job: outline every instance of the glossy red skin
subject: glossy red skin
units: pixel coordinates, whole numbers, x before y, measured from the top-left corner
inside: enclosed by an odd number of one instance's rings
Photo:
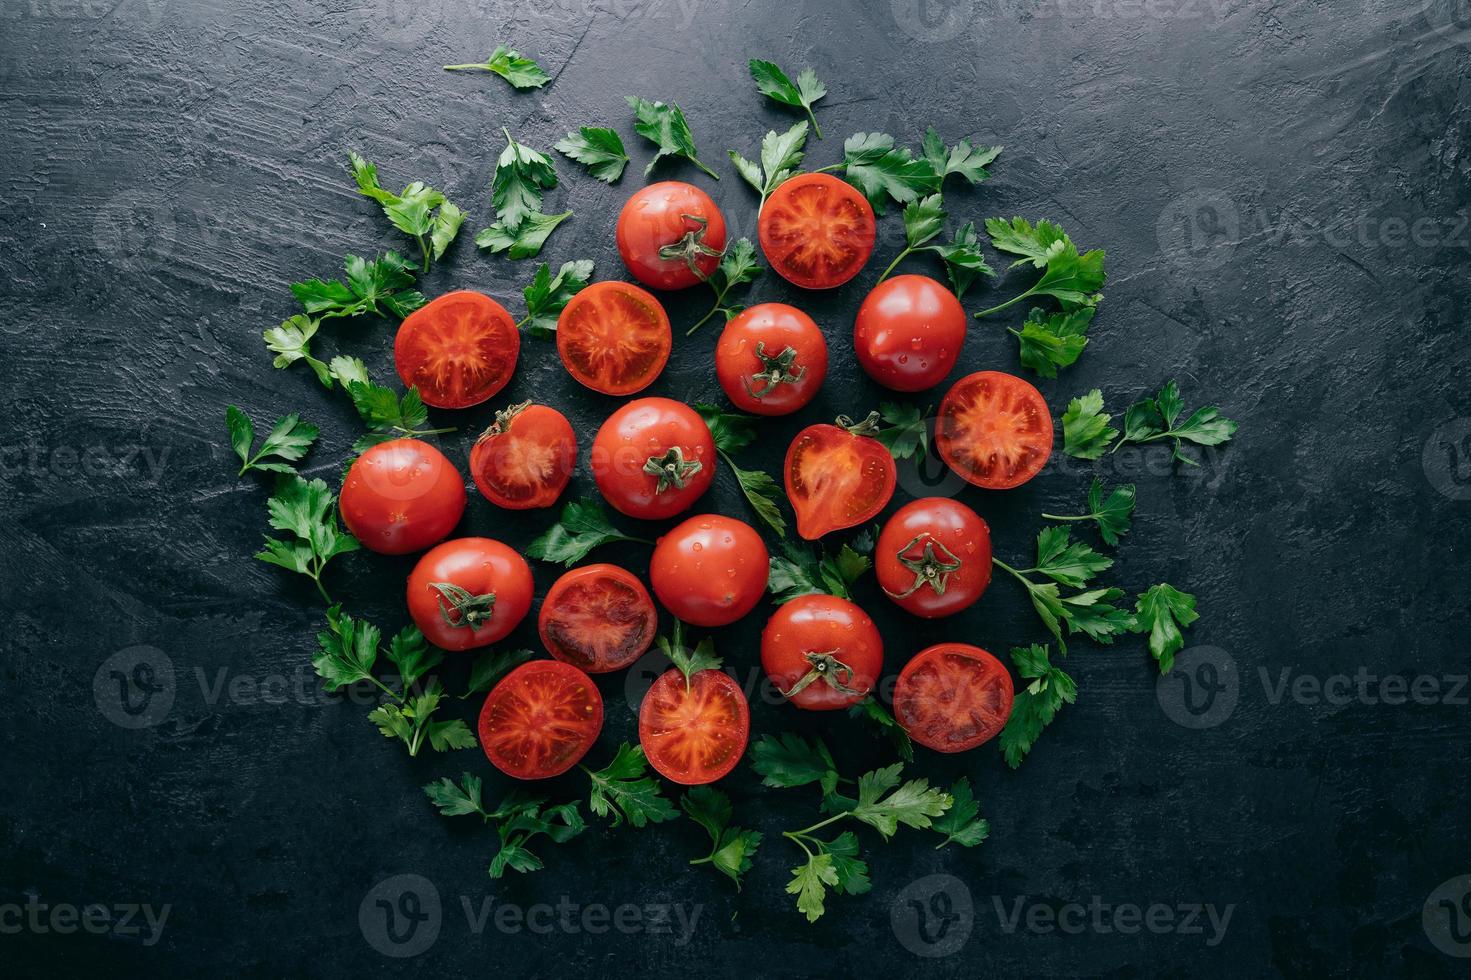
[[[1041,393],[1026,380],[1000,372],[982,370],[957,380],[942,400],[937,415],[935,435],[936,451],[952,470],[968,482],[987,489],[1011,489],[1028,481],[1045,467],[1055,439],[1051,414]],[[968,463],[979,453],[982,459],[996,458],[989,473],[977,471]],[[977,392],[997,402],[989,408],[979,404],[969,411],[966,406]],[[1010,464],[1001,457],[1009,445],[1020,453]],[[975,425],[983,429],[980,438],[971,430]]]
[[[522,621],[530,609],[534,588],[530,567],[519,553],[501,542],[482,537],[466,537],[445,541],[423,554],[408,577],[406,595],[410,616],[430,643],[447,650],[460,651],[483,647],[503,639]],[[496,597],[490,618],[478,628],[450,625],[440,609],[441,592],[433,587],[433,583],[449,583],[463,588],[474,595],[493,593]]]
[[[634,284],[606,281],[591,284],[576,294],[559,315],[556,341],[561,362],[575,380],[594,391],[613,396],[630,395],[647,387],[659,376],[668,360],[672,346],[672,333],[667,313],[656,297]]]
[[[440,450],[418,439],[397,439],[370,448],[353,462],[343,483],[339,505],[345,526],[366,549],[383,554],[406,554],[422,550],[446,538],[453,530],[463,513],[467,496],[463,478]]]
[[[718,266],[720,255],[698,256],[694,265],[701,271],[698,276],[684,258],[666,259],[659,256],[661,247],[678,244],[687,233],[699,233],[700,224],[683,216],[694,215],[707,220],[702,242],[718,254],[726,245],[726,224],[722,213],[707,193],[691,184],[675,181],[664,181],[652,184],[634,193],[625,204],[617,220],[616,239],[621,257],[632,275],[640,282],[652,288],[667,290],[683,289],[708,279]]]
[[[812,682],[788,700],[797,707],[810,710],[834,710],[850,706],[864,699],[876,683],[882,669],[883,646],[881,637],[871,618],[859,607],[850,601],[831,595],[815,594],[798,597],[780,606],[767,622],[762,634],[761,661],[767,676],[780,692],[790,691],[812,668],[806,654],[829,652],[852,671],[852,678],[844,683],[859,693],[847,695],[821,679]]]
[[[874,381],[893,390],[912,393],[939,385],[954,367],[963,346],[968,316],[951,290],[930,277],[915,275],[898,275],[879,284],[867,295],[855,319],[854,345],[861,367]]]
[[[471,451],[470,470],[477,487],[486,499],[502,508],[520,510],[553,506],[570,480],[576,463],[576,437],[571,425],[562,413],[545,405],[531,405],[516,413],[505,425],[494,425],[481,436]]]
[[[855,435],[836,425],[818,424],[801,430],[789,446],[783,468],[785,489],[796,516],[799,535],[808,540],[815,540],[830,532],[864,523],[882,511],[892,497],[897,481],[897,469],[891,454],[881,443],[871,437]]]
[[[717,379],[732,404],[741,410],[765,416],[790,414],[804,407],[816,396],[827,374],[828,354],[825,338],[813,319],[797,308],[781,303],[765,303],[748,308],[727,324],[717,343],[715,361]],[[797,353],[788,373],[801,374],[801,380],[771,384],[765,380],[753,382],[752,376],[763,369],[763,364],[756,352],[759,343],[769,357],[779,355],[789,346]]]
[[[897,510],[881,530],[875,549],[875,571],[879,584],[891,600],[909,612],[925,618],[935,618],[953,615],[974,604],[984,592],[990,580],[992,568],[992,551],[988,525],[974,510],[951,498],[931,497],[913,501]],[[960,561],[960,568],[946,574],[943,595],[931,583],[925,582],[913,594],[899,598],[915,585],[916,573],[901,563],[900,557],[921,558],[929,542],[942,545]],[[934,552],[938,559],[949,561],[937,545]]]
[[[638,519],[655,520],[672,517],[690,508],[709,487],[715,475],[716,453],[710,430],[700,415],[687,405],[666,398],[650,397],[631,401],[610,415],[595,437],[590,458],[590,468],[598,488],[608,502],[621,513]],[[684,488],[669,486],[662,492],[657,492],[658,478],[642,471],[649,457],[661,457],[672,447],[679,446],[685,460],[699,460],[701,468],[689,476]]]
[[[501,391],[513,376],[519,354],[520,334],[510,313],[496,301],[478,292],[463,290],[440,295],[406,317],[396,334],[394,352],[396,369],[406,388],[417,386],[425,405],[449,409],[465,408],[484,402]],[[437,346],[443,362],[431,364],[426,359]]]
[[[615,565],[600,563],[569,570],[554,583],[541,604],[537,628],[543,644],[553,657],[590,673],[602,673],[627,668],[649,649],[657,629],[657,613],[649,593],[635,575]]]
[[[744,753],[749,735],[749,706],[736,680],[719,670],[703,670],[691,675],[687,691],[685,676],[676,668],[659,676],[643,699],[639,713],[639,740],[651,766],[664,777],[680,785],[700,785],[714,782],[732,771]]]
[[[658,539],[650,564],[650,581],[661,604],[678,619],[703,628],[731,624],[751,611],[765,592],[769,571],[769,554],[758,532],[744,522],[713,513],[689,518]]]
[[[478,725],[479,741],[489,761],[505,774],[518,779],[542,779],[562,774],[578,763],[594,743],[603,726],[604,710],[601,696],[590,677],[572,665],[553,660],[534,660],[516,667],[491,690],[480,713]]]
[[[994,737],[1003,729],[1013,707],[1014,691],[1010,674],[997,658],[979,647],[961,643],[942,643],[922,650],[902,669],[895,687],[893,702],[895,718],[915,742],[938,752],[951,753],[973,749]]]
[[[830,174],[806,173],[792,178],[779,185],[766,200],[759,219],[758,232],[763,253],[775,271],[790,282],[806,289],[825,289],[839,286],[856,276],[873,252],[876,233],[876,220],[871,205],[857,189]]]

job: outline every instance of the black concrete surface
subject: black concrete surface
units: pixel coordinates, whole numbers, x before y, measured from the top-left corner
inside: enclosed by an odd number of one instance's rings
[[[4,537],[0,753],[0,971],[9,976],[1315,976],[1464,976],[1471,932],[1466,655],[1471,406],[1465,348],[1471,164],[1471,21],[1462,2],[1297,0],[875,0],[868,2],[389,0],[0,0],[0,322]],[[741,892],[690,859],[704,853],[704,834],[688,821],[640,831],[598,825],[565,847],[544,847],[545,871],[491,881],[492,832],[433,813],[418,786],[465,769],[485,775],[492,800],[507,788],[476,751],[411,759],[364,720],[365,707],[323,697],[309,667],[323,608],[308,584],[250,559],[265,529],[265,482],[235,477],[222,414],[234,402],[261,422],[297,410],[324,430],[305,468],[334,482],[360,426],[349,405],[301,368],[273,370],[259,333],[291,312],[290,281],[337,272],[343,255],[405,246],[344,173],[349,147],[377,161],[389,185],[419,177],[448,192],[472,217],[425,292],[477,287],[517,308],[534,264],[476,254],[502,127],[543,150],[572,126],[616,125],[635,158],[621,184],[606,188],[564,159],[548,207],[575,211],[544,257],[596,259],[601,276],[621,276],[611,224],[652,150],[633,135],[625,94],[680,102],[719,184],[678,163],[657,172],[705,186],[739,234],[754,236],[754,199],[724,158],[797,117],[757,95],[743,67],[750,56],[815,68],[830,88],[809,163],[835,162],[846,134],[882,129],[913,145],[926,128],[1007,147],[987,185],[946,191],[953,221],[1016,214],[1060,220],[1080,245],[1108,249],[1108,295],[1080,364],[1040,386],[1054,411],[1096,385],[1115,409],[1177,377],[1190,405],[1215,404],[1242,424],[1236,441],[1189,470],[1144,453],[1055,467],[1014,493],[959,492],[989,520],[999,556],[1024,560],[1043,512],[1073,512],[1092,474],[1139,484],[1138,516],[1111,576],[1132,591],[1167,580],[1198,595],[1201,613],[1177,674],[1160,683],[1139,637],[1105,648],[1078,641],[1067,663],[1081,693],[1015,773],[990,748],[954,757],[921,754],[914,775],[973,778],[993,837],[967,852],[905,830],[887,845],[862,832],[875,887],[807,925],[783,890],[799,852],[778,833],[816,819],[812,792],[764,790],[746,765],[725,782],[742,822],[769,835]],[[801,417],[772,421],[745,462],[772,470],[800,424],[864,411],[882,397],[851,357],[851,317],[902,235],[892,209],[874,263],[843,290],[804,296],[768,275],[747,300],[796,298],[828,331],[833,367],[819,402]],[[858,592],[887,636],[889,673],[924,644],[957,636],[1001,652],[1045,635],[1014,583],[998,580],[977,607],[951,622],[907,620],[865,581]],[[573,385],[547,343],[531,340],[512,385],[490,405],[434,418],[460,430],[440,443],[459,462],[495,407],[530,396],[556,404],[588,436],[617,403]],[[410,558],[342,558],[327,580],[350,609],[396,630]],[[851,772],[891,761],[891,748],[850,718],[809,716],[756,698],[753,730],[822,733]],[[539,59],[556,80],[532,94],[438,66],[481,58],[502,40]],[[717,401],[709,329],[679,345],[652,394]],[[972,324],[959,370],[1019,369],[1009,337],[1017,317]],[[391,323],[331,327],[321,349],[355,353],[391,377]],[[553,515],[506,516],[474,496],[460,529],[525,545]],[[595,762],[637,733],[624,675],[600,679],[609,719]],[[759,612],[718,636],[740,679],[757,681]],[[122,712],[112,677],[144,662],[157,689],[140,715]],[[709,298],[699,290],[667,298],[674,323],[690,323]],[[1020,274],[975,289],[968,307],[1014,295]],[[747,514],[727,472],[705,504]],[[645,572],[648,550],[628,545],[599,554]],[[586,792],[571,774],[548,789],[558,799]],[[446,679],[458,691],[468,662],[455,657]],[[908,476],[894,506],[928,490]],[[559,569],[536,565],[540,591]],[[530,621],[511,640],[535,644]]]

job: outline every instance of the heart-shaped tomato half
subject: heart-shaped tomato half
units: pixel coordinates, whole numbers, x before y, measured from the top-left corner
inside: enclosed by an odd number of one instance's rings
[[[830,532],[863,523],[875,517],[889,502],[896,487],[897,469],[889,450],[876,439],[859,433],[868,423],[856,425],[820,424],[809,426],[797,434],[786,454],[784,469],[785,488],[796,516],[798,533],[804,539],[815,540]]]

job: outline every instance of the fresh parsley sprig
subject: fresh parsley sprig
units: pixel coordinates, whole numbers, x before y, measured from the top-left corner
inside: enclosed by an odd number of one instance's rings
[[[641,828],[649,824],[675,819],[678,815],[671,802],[662,795],[658,780],[647,774],[648,764],[642,747],[621,743],[612,762],[602,770],[594,771],[585,766],[580,766],[591,780],[590,811],[600,817],[612,816],[612,826],[616,827],[626,819],[633,828]]]
[[[732,456],[755,440],[755,417],[737,413],[728,413],[710,404],[695,404],[695,408],[710,429],[717,451],[735,478],[743,494],[758,517],[781,538],[785,537],[787,523],[778,505],[783,496],[781,487],[773,477],[764,471],[745,469],[736,464]]]
[[[894,717],[891,711],[881,703],[872,694],[848,709],[849,716],[866,720],[874,730],[888,738],[903,761],[911,762],[915,759],[912,739]]]
[[[939,191],[944,180],[951,175],[958,175],[973,186],[991,177],[987,168],[1003,151],[1001,146],[983,147],[973,146],[968,139],[963,139],[956,145],[947,147],[933,126],[927,128],[921,147],[922,153],[936,175],[935,191]]]
[[[764,271],[757,260],[755,247],[747,238],[741,238],[727,246],[716,269],[706,281],[715,292],[715,300],[710,310],[687,331],[687,336],[693,335],[702,325],[717,313],[723,314],[727,322],[741,312],[745,307],[738,305],[726,305],[726,298],[732,289],[751,283]]]
[[[587,286],[593,274],[594,264],[592,260],[576,260],[563,263],[554,277],[548,263],[541,263],[532,280],[522,291],[528,311],[526,317],[517,323],[518,329],[525,329],[529,335],[545,338],[555,337],[559,315],[575,295]]]
[[[1018,338],[1020,363],[1044,378],[1055,378],[1059,368],[1070,366],[1077,361],[1088,342],[1086,332],[1096,312],[1096,307],[1085,306],[1068,312],[1048,313],[1040,308],[1032,308],[1021,330],[1008,327],[1008,332]]]
[[[431,261],[440,259],[457,234],[466,217],[465,213],[443,194],[420,181],[412,181],[397,195],[385,189],[379,184],[376,166],[354,151],[349,151],[350,171],[361,194],[376,201],[395,228],[415,239],[420,249],[423,272],[429,271]]]
[[[595,499],[585,498],[564,504],[559,521],[527,546],[526,554],[531,557],[570,567],[597,547],[610,542],[625,541],[652,545],[653,541],[625,534],[612,525],[604,508]]]
[[[781,554],[771,556],[768,584],[774,603],[780,605],[807,594],[829,594],[851,600],[851,585],[873,567],[871,539],[855,539],[855,543],[866,546],[866,553],[850,543],[843,544],[834,556],[828,556],[824,547],[819,544],[809,547],[793,541],[782,541]]]
[[[1031,680],[1028,685],[1016,693],[1011,714],[1000,735],[999,744],[1007,764],[1014,770],[1031,750],[1042,730],[1053,721],[1062,706],[1076,702],[1077,688],[1074,679],[1060,668],[1051,664],[1048,645],[1033,644],[1028,647],[1015,647],[1009,652],[1020,677]]]
[[[292,473],[279,477],[274,493],[267,503],[270,526],[291,533],[291,539],[266,537],[263,550],[254,556],[258,560],[310,577],[326,602],[332,601],[321,580],[325,567],[336,556],[358,550],[361,546],[354,536],[340,529],[334,505],[337,498],[322,479],[306,480]]]
[[[452,433],[454,428],[428,428],[428,411],[416,385],[399,397],[392,389],[375,384],[369,379],[364,362],[356,358],[335,356],[330,365],[331,374],[349,394],[360,417],[370,431],[354,444],[353,451],[358,453],[383,442],[400,438],[414,438]]]
[[[521,259],[537,255],[551,232],[571,215],[571,211],[550,215],[542,213],[543,191],[557,187],[558,180],[552,160],[544,154],[515,140],[504,126],[502,131],[507,143],[498,160],[492,180],[492,201],[498,220],[477,234],[475,244],[494,253],[508,252],[511,259]]]
[[[710,786],[694,786],[679,801],[686,814],[706,830],[712,840],[711,852],[704,857],[691,860],[690,865],[709,864],[732,880],[740,891],[741,875],[750,869],[754,855],[763,838],[762,833],[732,825],[733,808],[727,794]]]
[[[250,470],[288,474],[296,474],[295,468],[289,464],[300,460],[311,447],[320,433],[316,426],[301,420],[299,414],[293,413],[278,420],[264,439],[259,449],[252,452],[255,434],[254,424],[242,409],[230,404],[225,411],[232,447],[243,463],[236,476],[242,476]],[[270,461],[269,457],[273,457],[281,462]]]
[[[460,784],[446,776],[423,787],[425,794],[442,815],[447,817],[479,815],[484,822],[496,825],[500,847],[489,868],[490,877],[500,879],[508,869],[523,873],[541,869],[545,865],[526,846],[535,836],[544,835],[554,843],[564,843],[582,833],[586,826],[575,802],[549,807],[545,799],[529,797],[516,790],[509,793],[495,810],[487,810],[482,801],[482,780],[469,773],[463,773]]]
[[[1097,305],[1103,299],[1100,291],[1106,279],[1104,268],[1105,251],[1099,248],[1082,254],[1058,225],[1044,220],[1034,226],[1024,218],[1016,217],[1009,222],[999,218],[986,219],[985,226],[995,249],[1022,256],[1011,267],[1028,264],[1044,270],[1040,279],[1024,292],[998,305],[973,315],[977,318],[987,317],[1033,296],[1049,296],[1058,302],[1064,312]]]
[[[862,192],[878,215],[883,215],[888,200],[904,205],[938,189],[939,176],[929,161],[922,157],[916,159],[908,148],[896,146],[893,136],[881,133],[857,133],[845,140],[843,161],[818,169],[815,173],[843,171],[845,178]]]
[[[889,402],[883,402],[877,411],[873,411],[861,422],[855,423],[846,417],[839,417],[838,424],[853,433],[873,437],[885,446],[896,461],[912,459],[917,462],[923,459],[929,450],[929,409],[921,410],[915,406]]]
[[[1098,553],[1084,542],[1071,542],[1068,527],[1044,527],[1037,536],[1036,561],[1032,567],[1019,570],[993,556],[993,563],[1016,578],[1026,589],[1037,613],[1057,641],[1062,652],[1066,653],[1064,634],[1082,632],[1099,643],[1110,644],[1118,634],[1134,629],[1134,618],[1127,611],[1112,604],[1125,593],[1119,588],[1086,588],[1096,575],[1112,566],[1114,560]],[[1072,595],[1061,595],[1059,586],[1085,590]],[[1052,581],[1035,582],[1028,575],[1040,574]]]
[[[635,113],[635,131],[657,146],[657,154],[644,169],[645,176],[650,174],[659,161],[667,157],[683,158],[714,179],[719,180],[719,176],[698,159],[698,152],[689,126],[682,110],[678,105],[646,100],[636,96],[628,96],[626,100]]]
[[[932,821],[932,828],[946,837],[935,847],[936,851],[954,843],[966,848],[978,845],[988,838],[990,830],[988,821],[979,816],[979,803],[975,800],[968,776],[962,777],[950,788],[951,806],[945,813]]]
[[[759,163],[746,159],[734,150],[729,150],[728,155],[742,178],[755,189],[760,196],[758,216],[764,207],[764,202],[777,187],[795,174],[803,158],[808,126],[805,121],[800,121],[784,132],[768,131],[762,141]]]
[[[1063,417],[1065,452],[1077,458],[1096,459],[1129,443],[1141,444],[1166,439],[1173,440],[1172,458],[1188,465],[1198,465],[1198,461],[1182,453],[1183,442],[1204,446],[1215,446],[1229,441],[1238,429],[1237,422],[1223,417],[1217,407],[1202,407],[1181,421],[1183,404],[1177,383],[1170,380],[1154,398],[1146,398],[1132,404],[1125,413],[1123,435],[1109,424],[1114,416],[1105,412],[1102,394],[1097,388],[1071,401]]]
[[[1175,655],[1184,645],[1182,630],[1187,628],[1199,618],[1196,608],[1196,600],[1193,595],[1179,591],[1166,582],[1151,587],[1138,597],[1136,604],[1136,630],[1148,633],[1148,647],[1162,674],[1169,672],[1173,665]]]
[[[535,658],[537,654],[531,649],[519,649],[481,652],[472,665],[466,691],[460,697],[461,701],[476,694],[489,692],[499,680],[516,667]]]
[[[451,65],[442,66],[447,71],[486,71],[499,75],[518,90],[537,89],[552,81],[535,60],[526,57],[504,45],[498,45],[484,63]]]
[[[568,132],[565,137],[553,145],[555,150],[584,165],[593,177],[608,184],[613,184],[620,179],[629,160],[620,136],[614,129],[583,126],[576,132]]]
[[[1062,516],[1043,513],[1043,519],[1072,522],[1097,521],[1101,539],[1111,547],[1116,546],[1123,535],[1128,534],[1136,499],[1136,485],[1127,484],[1116,487],[1104,498],[1105,485],[1101,479],[1094,477],[1087,494],[1088,513],[1080,515]]]
[[[827,90],[811,68],[802,69],[794,83],[774,62],[756,59],[751,59],[748,68],[761,94],[782,104],[805,110],[817,139],[822,139],[821,131],[812,108],[814,103],[826,96]]]
[[[937,193],[908,203],[902,211],[907,244],[878,278],[878,282],[883,282],[906,257],[921,252],[932,252],[941,258],[958,298],[981,275],[995,275],[980,251],[973,224],[967,224],[957,231],[955,238],[949,244],[928,244],[943,231],[946,214],[942,206],[941,196]]]
[[[656,645],[683,675],[688,689],[694,674],[707,670],[720,670],[723,664],[723,659],[715,654],[713,637],[706,637],[692,649],[684,643],[684,623],[675,617],[669,635],[661,635],[656,638]]]

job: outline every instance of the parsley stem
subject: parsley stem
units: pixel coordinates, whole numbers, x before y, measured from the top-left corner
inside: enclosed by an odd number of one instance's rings
[[[812,173],[822,173],[831,172],[842,169],[846,166],[846,162],[841,162],[810,171]]]
[[[716,296],[714,304],[708,312],[687,331],[687,336],[691,336],[706,322],[717,312],[721,310],[725,296],[731,286],[727,285],[724,289],[715,289]]]
[[[443,66],[443,70],[457,71],[458,70],[489,70],[489,64],[462,64],[458,65],[451,65]]]
[[[795,840],[800,837],[810,838],[813,833],[820,829],[838,821],[850,815],[849,810],[836,814],[802,830],[796,831],[784,832],[784,836]]]
[[[876,284],[884,281],[900,262],[915,250],[907,246],[901,251],[879,277]]]
[[[991,308],[974,314],[974,318],[983,318],[989,315],[999,312],[1032,295],[1034,290],[1030,289],[1003,303]]]
[[[316,573],[311,576],[324,600],[330,605],[332,604],[332,599],[325,589],[320,579],[321,570],[320,566]]]
[[[814,113],[810,105],[804,107],[812,123],[813,129],[816,136],[819,140],[824,139]]]
[[[699,169],[716,180],[720,180],[720,176],[711,170],[695,157],[689,157],[690,161]]]
[[[1094,514],[1077,516],[1062,516],[1043,513],[1039,516],[1046,519],[1060,521],[1084,521],[1092,519],[1098,515]]]

